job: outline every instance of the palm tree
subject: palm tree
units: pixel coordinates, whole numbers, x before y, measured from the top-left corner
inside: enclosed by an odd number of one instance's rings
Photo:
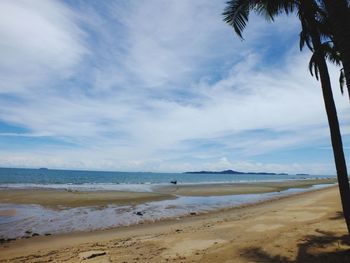
[[[342,73],[345,78],[349,96],[350,99],[350,14],[349,1],[345,0],[324,0],[320,2],[324,8],[328,19],[330,28],[333,36],[334,43],[339,51],[341,60],[343,66]]]
[[[232,26],[237,34],[242,38],[242,33],[245,28],[248,21],[250,12],[253,11],[270,19],[273,21],[274,17],[282,13],[290,14],[296,11],[300,20],[302,30],[300,34],[300,48],[302,49],[305,43],[313,53],[309,66],[311,73],[315,73],[317,80],[320,76],[321,83],[321,87],[330,130],[331,139],[337,174],[339,188],[344,215],[349,235],[350,235],[350,192],[348,176],[338,119],[332,92],[330,79],[327,66],[325,49],[326,45],[321,40],[321,33],[317,18],[317,14],[321,11],[315,0],[232,0],[228,2],[223,14],[225,22]]]

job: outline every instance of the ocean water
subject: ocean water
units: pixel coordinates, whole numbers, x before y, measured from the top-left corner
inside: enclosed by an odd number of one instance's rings
[[[142,191],[152,191],[152,187],[156,185],[166,185],[175,180],[180,184],[198,184],[248,182],[277,181],[323,178],[334,178],[336,175],[277,175],[255,174],[194,174],[172,173],[129,172],[82,171],[43,169],[29,169],[7,168],[0,168],[0,188],[50,188],[59,189],[86,190],[119,190]]]

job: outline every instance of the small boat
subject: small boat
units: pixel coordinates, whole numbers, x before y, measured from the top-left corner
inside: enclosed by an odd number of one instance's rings
[[[170,183],[176,185],[177,184],[177,180],[173,180],[175,181],[171,181]]]

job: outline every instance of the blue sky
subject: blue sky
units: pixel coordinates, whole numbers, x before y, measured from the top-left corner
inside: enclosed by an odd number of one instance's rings
[[[298,51],[299,24],[295,17],[282,17],[270,24],[254,14],[244,34],[245,41],[240,40],[222,20],[221,14],[226,1],[196,0],[173,0],[96,1],[2,0],[0,7],[0,167],[37,167],[134,171],[175,171],[232,169],[246,171],[272,171],[277,172],[327,174],[335,172],[329,140],[329,133],[319,83],[309,75],[307,65],[310,53]],[[331,66],[335,98],[337,103],[347,157],[349,162],[350,109],[347,98],[340,95],[337,81],[339,69]]]

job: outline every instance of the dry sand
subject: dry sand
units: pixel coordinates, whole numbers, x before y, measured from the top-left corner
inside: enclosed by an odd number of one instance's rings
[[[2,244],[0,250],[0,262],[121,262],[218,262],[222,263],[235,262],[285,262],[322,262],[343,263],[350,262],[350,247],[345,225],[341,212],[340,202],[337,187],[329,188],[282,198],[240,208],[223,210],[216,212],[174,220],[169,220],[155,223],[87,233],[75,233],[64,235],[17,240],[13,242]]]

